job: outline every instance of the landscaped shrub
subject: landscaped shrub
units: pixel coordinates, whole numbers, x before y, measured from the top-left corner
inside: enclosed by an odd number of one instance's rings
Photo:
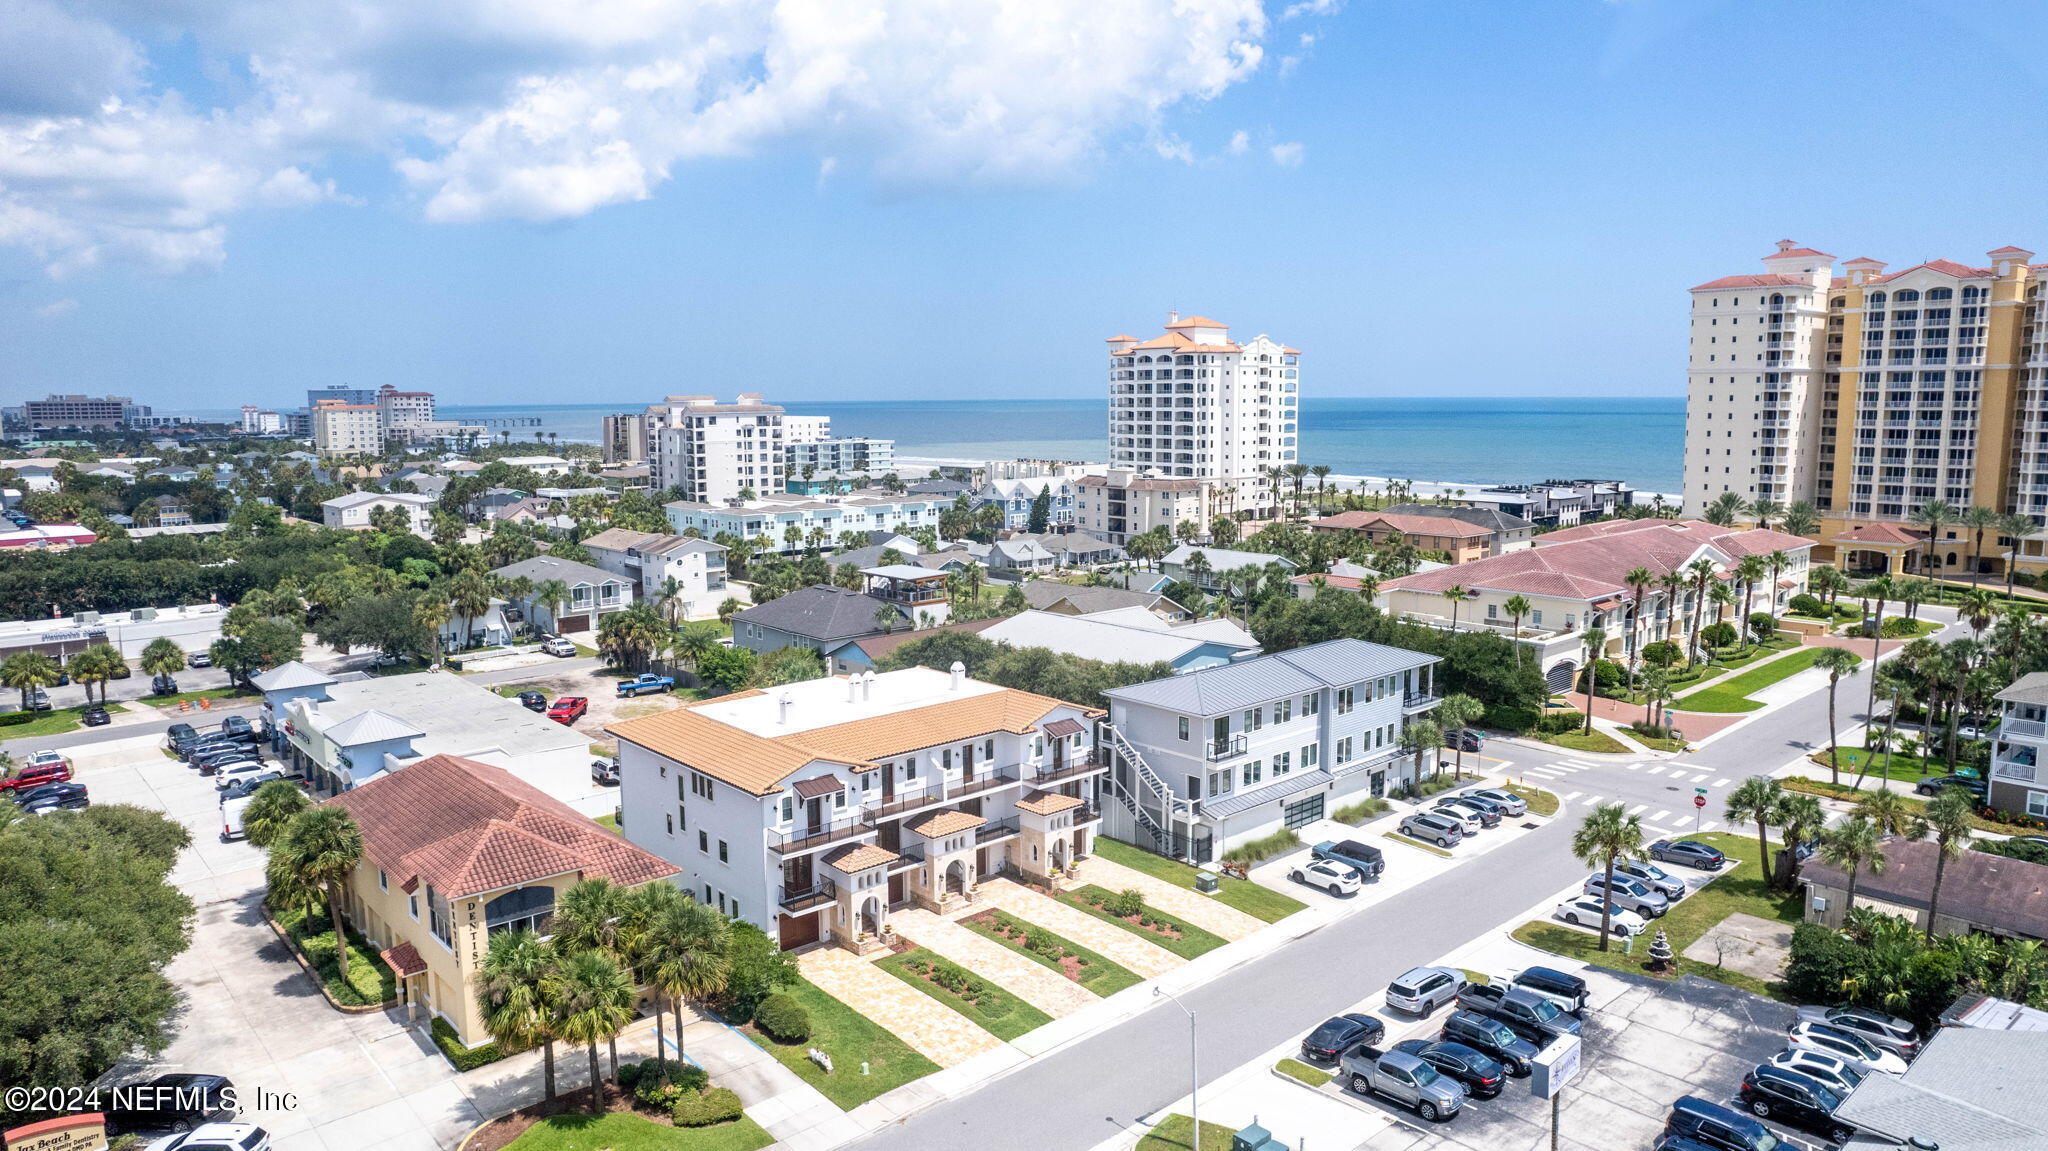
[[[1660,640],[1645,645],[1641,653],[1642,660],[1651,666],[1668,668],[1683,658],[1683,651],[1677,643],[1669,640]]]
[[[1755,612],[1748,619],[1750,633],[1758,641],[1770,639],[1776,632],[1776,621],[1768,612]]]
[[[1517,734],[1529,731],[1537,721],[1539,712],[1536,708],[1510,704],[1497,704],[1487,706],[1481,718],[1479,726],[1513,734]]]
[[[1543,713],[1536,724],[1537,734],[1564,734],[1581,730],[1584,724],[1584,716],[1575,711],[1560,709],[1551,709]]]
[[[1725,622],[1716,622],[1703,627],[1700,633],[1702,641],[1713,648],[1725,648],[1735,643],[1739,637],[1734,626]]]
[[[1626,680],[1626,669],[1618,662],[1606,659],[1599,659],[1593,665],[1595,678],[1601,692],[1611,692],[1621,687]]]
[[[674,1105],[671,1116],[677,1127],[704,1127],[736,1120],[744,1113],[738,1094],[727,1088],[717,1087],[683,1098]]]
[[[1794,999],[1803,1002],[1833,1002],[1840,998],[1843,979],[1852,969],[1856,944],[1837,931],[1818,924],[1802,923],[1794,927],[1785,978],[1786,989]]]
[[[1884,620],[1880,628],[1880,635],[1885,638],[1904,638],[1918,635],[1919,629],[1913,620],[1894,615]]]
[[[659,1059],[648,1059],[621,1065],[616,1079],[622,1089],[630,1092],[642,1106],[659,1111],[670,1111],[683,1097],[696,1094],[707,1086],[709,1078],[707,1071],[696,1065],[673,1060],[666,1061],[669,1081],[664,1085],[662,1073],[664,1061]]]
[[[1361,802],[1338,809],[1332,814],[1332,818],[1339,822],[1356,825],[1391,811],[1391,806],[1385,799],[1370,797]]]
[[[1142,893],[1136,889],[1127,889],[1113,893],[1100,903],[1104,911],[1113,916],[1121,918],[1142,915],[1145,909]]]
[[[1292,850],[1302,844],[1299,836],[1293,829],[1282,829],[1269,835],[1245,842],[1225,852],[1222,858],[1224,862],[1249,866]]]
[[[1825,607],[1819,598],[1807,593],[1801,593],[1791,598],[1788,605],[1790,611],[1797,614],[1819,617],[1827,615]]]
[[[1057,960],[1064,958],[1067,951],[1054,934],[1042,928],[1029,926],[1025,931],[1024,946],[1030,951]]]
[[[438,1015],[431,1022],[431,1034],[438,1047],[457,1072],[466,1072],[499,1060],[506,1055],[494,1041],[475,1048],[465,1048],[451,1025]]]
[[[1636,721],[1629,724],[1629,730],[1640,736],[1652,739],[1663,740],[1680,738],[1674,734],[1672,729],[1661,724],[1645,723],[1641,721]]]
[[[2032,863],[2048,865],[2048,845],[2022,840],[1995,840],[1977,839],[1971,844],[1977,851],[2004,856]]]
[[[811,1034],[811,1022],[807,1010],[791,996],[779,993],[768,996],[760,1002],[754,1013],[754,1023],[773,1039],[784,1044],[794,1044],[807,1041]]]

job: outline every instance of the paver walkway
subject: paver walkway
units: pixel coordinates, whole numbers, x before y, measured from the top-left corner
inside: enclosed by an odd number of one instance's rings
[[[1098,856],[1092,856],[1078,861],[1079,879],[1113,891],[1135,888],[1141,892],[1147,904],[1231,941],[1241,939],[1267,926],[1265,922],[1218,900]]]
[[[1146,978],[1154,978],[1182,965],[1184,961],[1176,955],[1117,926],[1006,879],[983,880],[978,890],[978,901],[992,905],[1046,928]]]
[[[815,949],[798,957],[801,973],[824,991],[886,1029],[941,1066],[951,1067],[999,1046],[1001,1041],[971,1020],[878,967],[840,947]]]
[[[1097,997],[1076,982],[969,929],[922,909],[908,909],[891,914],[891,923],[900,936],[921,945],[987,979],[1057,1019],[1098,1001]]]

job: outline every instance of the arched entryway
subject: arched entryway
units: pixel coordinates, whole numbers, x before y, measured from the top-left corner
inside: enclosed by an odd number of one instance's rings
[[[967,884],[967,866],[963,860],[956,859],[946,869],[944,876],[944,890],[947,894],[964,895]]]
[[[872,935],[878,935],[881,929],[882,906],[878,897],[870,896],[861,904],[860,923],[861,929]]]
[[[1552,666],[1545,674],[1546,685],[1552,693],[1568,693],[1575,688],[1575,679],[1579,666],[1575,660],[1566,659]]]
[[[1053,868],[1056,872],[1064,870],[1068,863],[1068,845],[1065,837],[1061,836],[1053,841],[1050,851],[1050,856]]]

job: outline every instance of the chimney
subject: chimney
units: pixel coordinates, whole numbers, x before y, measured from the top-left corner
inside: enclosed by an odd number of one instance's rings
[[[1171,326],[1179,321],[1179,314],[1177,310],[1170,310],[1168,314],[1167,326]]]
[[[778,725],[787,725],[792,704],[792,697],[790,692],[786,689],[777,695],[778,713]]]
[[[966,675],[965,664],[957,660],[950,665],[950,690],[957,692],[962,689]]]
[[[847,680],[847,702],[850,704],[858,702],[859,690],[859,675],[850,673]]]
[[[876,677],[876,672],[871,669],[862,674],[862,702],[871,701],[873,684]]]

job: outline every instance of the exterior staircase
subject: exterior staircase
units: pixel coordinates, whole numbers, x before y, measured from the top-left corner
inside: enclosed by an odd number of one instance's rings
[[[1174,857],[1178,855],[1172,830],[1153,814],[1154,810],[1165,812],[1169,818],[1193,819],[1194,803],[1177,796],[1114,724],[1103,722],[1102,729],[1108,736],[1112,751],[1130,766],[1135,788],[1126,786],[1113,770],[1106,776],[1107,790],[1133,817],[1135,824],[1150,840],[1150,846],[1159,854]]]

